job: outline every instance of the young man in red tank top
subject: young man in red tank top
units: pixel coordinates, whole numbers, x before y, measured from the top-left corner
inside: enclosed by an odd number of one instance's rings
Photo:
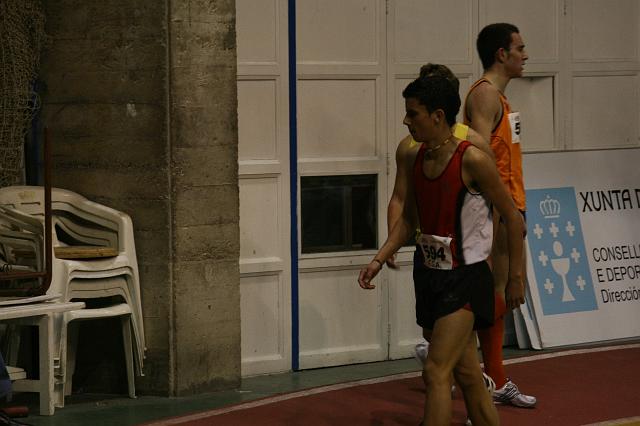
[[[504,92],[510,80],[522,76],[524,64],[528,57],[518,28],[511,24],[499,23],[489,25],[482,29],[477,38],[477,49],[485,71],[482,78],[472,85],[466,99],[464,111],[465,122],[490,142],[501,179],[510,193],[515,204],[524,217],[526,208],[524,184],[522,174],[522,158],[520,146],[520,118],[519,113],[511,111]],[[533,408],[537,401],[535,397],[523,394],[513,382],[507,378],[503,366],[502,349],[504,330],[504,316],[507,309],[513,309],[524,296],[524,287],[522,283],[511,283],[508,279],[509,255],[506,242],[507,238],[506,229],[498,213],[494,217],[494,243],[491,255],[492,270],[495,288],[495,321],[492,327],[478,333],[486,372],[495,382],[494,402],[522,407]],[[523,277],[527,275],[523,269]]]
[[[406,194],[406,189],[402,176],[406,173],[405,164],[414,164],[417,155],[421,144],[413,140],[412,135],[407,135],[398,145],[395,153],[396,175],[393,191],[387,208],[387,222],[388,234],[390,234],[393,227],[402,214],[402,210]],[[453,135],[460,139],[467,140],[493,158],[493,153],[490,147],[489,142],[468,126],[461,123],[456,123],[453,127]],[[455,91],[459,93],[459,80],[447,66],[441,64],[427,63],[420,68],[419,78],[438,76],[447,79],[453,86]],[[414,350],[416,359],[421,365],[425,362],[428,351],[428,342],[424,339],[417,343]],[[391,268],[396,268],[395,255],[387,259],[387,265]],[[485,376],[484,378],[488,388],[492,390],[495,385],[489,377]],[[414,270],[424,268],[421,262],[415,262]],[[418,297],[419,287],[414,281],[414,288]]]
[[[486,259],[490,252],[492,237],[489,206],[493,204],[503,219],[508,233],[509,257],[509,281],[513,286],[522,285],[522,238],[524,223],[505,187],[501,182],[493,160],[478,148],[453,136],[452,128],[460,106],[460,99],[450,82],[440,76],[416,79],[405,90],[406,115],[404,120],[413,138],[422,145],[413,164],[409,159],[401,178],[407,190],[401,217],[394,226],[387,240],[370,263],[360,271],[358,282],[363,289],[374,289],[372,281],[387,260],[413,235],[419,223],[421,234],[421,254],[415,258],[426,266],[414,279],[420,283],[422,294],[416,305],[420,312],[418,321],[431,343],[429,354],[423,368],[423,375],[427,387],[424,417],[424,425],[449,425],[451,418],[450,379],[452,372],[463,393],[469,416],[475,426],[499,424],[498,414],[484,385],[476,348],[475,330],[493,321],[493,283]]]

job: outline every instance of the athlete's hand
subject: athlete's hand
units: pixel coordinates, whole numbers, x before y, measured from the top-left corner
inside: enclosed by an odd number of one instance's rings
[[[505,300],[507,308],[511,310],[518,307],[525,302],[524,295],[524,285],[521,279],[514,280],[510,279],[505,289]]]
[[[395,262],[396,256],[396,254],[394,254],[386,260],[386,263],[389,268],[393,269],[397,269],[398,267]]]
[[[361,288],[368,290],[375,289],[375,285],[371,284],[371,282],[381,269],[382,268],[382,264],[376,261],[371,261],[366,267],[361,270],[359,275],[358,282]]]

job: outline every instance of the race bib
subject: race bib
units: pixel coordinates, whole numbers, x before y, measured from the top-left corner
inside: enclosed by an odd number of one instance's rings
[[[425,266],[432,269],[451,270],[453,265],[451,246],[452,237],[443,237],[432,235],[428,235],[422,234],[419,241],[419,245],[423,253]]]
[[[521,126],[520,117],[520,112],[513,112],[508,114],[508,117],[511,129],[512,143],[520,143]]]

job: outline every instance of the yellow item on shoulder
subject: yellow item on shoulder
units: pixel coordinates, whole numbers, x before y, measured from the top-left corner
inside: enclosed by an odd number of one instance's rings
[[[457,138],[463,140],[467,140],[468,131],[470,127],[466,125],[461,123],[455,123],[453,131],[453,135]]]

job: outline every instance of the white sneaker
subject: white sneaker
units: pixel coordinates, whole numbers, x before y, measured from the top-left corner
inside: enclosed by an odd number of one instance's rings
[[[489,376],[483,372],[483,379],[485,386],[491,395],[493,395],[495,391],[496,387],[496,385],[493,379]]]
[[[493,403],[508,404],[519,407],[532,408],[536,405],[537,399],[533,396],[529,396],[521,393],[516,385],[512,381],[508,379],[504,386],[499,389],[496,389],[493,394]]]
[[[414,349],[414,356],[416,360],[420,365],[421,366],[423,366],[426,361],[427,356],[429,347],[429,343],[425,340],[423,340],[416,344],[416,345]]]

